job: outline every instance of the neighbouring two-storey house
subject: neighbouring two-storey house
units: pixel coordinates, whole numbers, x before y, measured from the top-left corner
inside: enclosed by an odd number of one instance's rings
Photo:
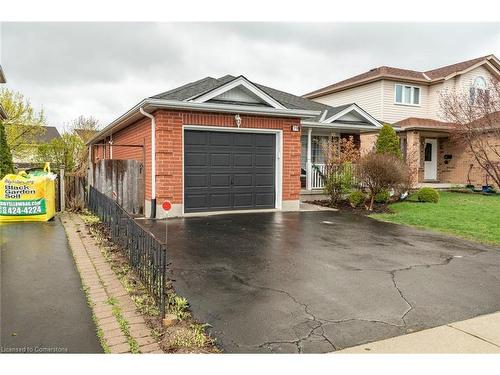
[[[380,121],[394,125],[400,137],[403,155],[411,160],[419,174],[414,175],[417,183],[441,183],[445,186],[452,184],[464,184],[470,182],[476,185],[483,185],[487,182],[486,173],[479,166],[465,146],[453,141],[451,136],[455,125],[444,121],[440,106],[440,98],[443,90],[464,90],[472,101],[477,97],[479,90],[487,90],[491,79],[500,79],[500,61],[493,55],[490,55],[426,71],[417,71],[384,66],[372,69],[366,72],[306,94],[304,97],[327,105],[336,106],[354,102]],[[365,152],[373,148],[378,133],[365,134],[361,135],[361,150]]]

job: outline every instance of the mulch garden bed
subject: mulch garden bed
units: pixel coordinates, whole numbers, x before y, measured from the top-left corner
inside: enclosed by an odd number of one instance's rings
[[[305,203],[313,204],[325,207],[333,208],[337,209],[342,212],[352,213],[360,215],[365,216],[376,213],[394,213],[391,209],[388,204],[374,203],[373,210],[369,211],[365,206],[357,207],[352,207],[347,201],[343,201],[337,204],[332,204],[331,200],[316,200],[312,201],[306,201]]]

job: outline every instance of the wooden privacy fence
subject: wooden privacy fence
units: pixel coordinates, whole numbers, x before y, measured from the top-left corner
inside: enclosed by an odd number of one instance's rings
[[[65,173],[64,176],[65,208],[69,210],[76,210],[83,209],[85,206],[86,198],[88,193],[87,190],[87,178],[88,177],[73,173]]]
[[[116,201],[125,211],[131,214],[143,215],[144,211],[144,202],[145,182],[143,162],[135,160],[120,160],[113,159],[109,160],[100,160],[94,165],[93,172],[93,187],[102,193]]]

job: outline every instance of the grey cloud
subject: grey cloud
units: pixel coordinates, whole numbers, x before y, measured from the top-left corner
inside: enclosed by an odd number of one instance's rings
[[[216,77],[226,74],[244,74],[251,80],[298,94],[304,93],[380,65],[389,65],[411,69],[424,70],[492,53],[500,54],[500,23],[262,23],[3,23],[1,44],[2,64],[8,79],[8,87],[21,91],[30,98],[35,106],[43,106],[51,123],[60,126],[81,114],[98,116],[104,124],[115,118],[142,98],[209,75]]]

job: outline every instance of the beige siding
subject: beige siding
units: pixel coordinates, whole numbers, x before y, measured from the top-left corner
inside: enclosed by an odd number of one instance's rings
[[[462,75],[457,76],[446,81],[429,86],[424,84],[419,85],[407,83],[403,81],[399,82],[387,80],[378,81],[327,95],[314,99],[315,101],[333,106],[337,106],[350,103],[356,103],[377,119],[385,122],[392,123],[402,120],[409,117],[428,118],[444,121],[440,109],[440,98],[443,90],[462,90],[468,95],[470,85],[472,84],[477,76],[483,76],[488,83],[492,76],[490,72],[484,65],[476,68]],[[412,106],[395,104],[395,84],[399,83],[420,87],[421,91],[420,106]]]
[[[380,119],[382,115],[382,81],[374,82],[335,93],[316,98],[314,100],[321,103],[333,106],[338,106],[346,104],[355,103],[366,111],[375,118]]]
[[[481,76],[489,83],[490,79],[493,77],[489,70],[483,66],[480,66],[462,75],[457,76],[442,83],[435,84],[430,87],[429,94],[429,118],[444,121],[440,108],[440,103],[441,93],[446,92],[463,92],[468,96],[469,90],[476,77]]]
[[[395,103],[395,84],[408,84],[403,81],[399,82],[383,80],[383,115],[382,119],[386,122],[393,123],[409,117],[415,117],[424,118],[428,117],[427,105],[429,97],[428,92],[428,86],[425,85],[409,84],[420,88],[420,106],[404,105]]]
[[[476,68],[458,77],[456,81],[456,88],[458,89],[460,88],[468,91],[470,86],[473,84],[476,77],[481,76],[485,79],[487,84],[493,77],[489,70],[483,65]]]

